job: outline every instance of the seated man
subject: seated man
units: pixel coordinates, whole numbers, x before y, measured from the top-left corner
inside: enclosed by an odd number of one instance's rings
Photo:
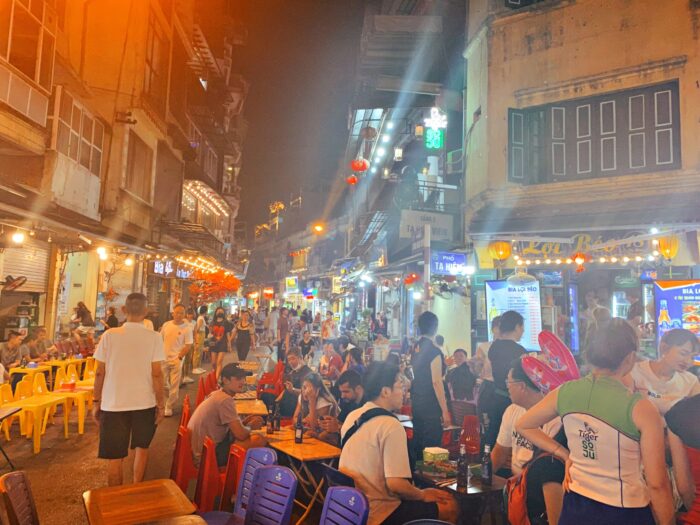
[[[251,435],[251,430],[260,429],[263,425],[263,419],[258,416],[250,416],[241,420],[237,412],[234,398],[235,394],[244,392],[246,383],[245,378],[250,373],[238,367],[235,363],[230,363],[222,368],[220,379],[222,387],[208,396],[195,410],[191,416],[188,427],[192,434],[192,450],[195,462],[199,462],[205,436],[209,437],[216,443],[216,451],[217,463],[221,468],[227,464],[230,446],[234,443],[246,449],[266,445],[266,439],[259,435]]]
[[[28,361],[35,362],[40,362],[44,361],[48,359],[48,355],[42,352],[38,344],[38,339],[36,334],[30,334],[23,340],[21,353],[27,357]]]
[[[336,384],[340,393],[340,412],[338,417],[326,416],[319,422],[320,427],[327,433],[338,433],[347,416],[353,411],[361,407],[364,403],[364,390],[362,384],[362,378],[358,372],[351,370],[343,373],[339,378]]]
[[[446,492],[436,489],[418,489],[411,482],[412,474],[409,462],[406,434],[402,424],[390,413],[401,409],[403,398],[403,389],[399,376],[399,368],[384,362],[375,362],[370,366],[365,379],[365,396],[368,401],[360,408],[350,413],[341,429],[341,435],[345,441],[339,463],[340,470],[353,478],[357,487],[367,496],[370,507],[368,525],[401,525],[415,519],[441,519],[456,524],[458,511],[456,501]],[[383,409],[384,412],[362,422],[361,416],[372,409]]]
[[[535,447],[515,430],[516,421],[530,408],[542,399],[543,395],[525,373],[520,359],[515,359],[506,381],[512,403],[504,412],[498,436],[491,455],[494,472],[509,467],[514,476],[520,474],[527,463],[532,460]],[[558,523],[564,496],[562,484],[564,477],[564,464],[558,459],[547,455],[532,462],[527,473],[527,505],[530,522],[534,525],[549,523],[553,525]],[[557,418],[545,425],[543,431],[550,436],[563,435],[561,420]]]
[[[36,331],[37,345],[40,354],[46,354],[50,357],[58,354],[58,352],[56,347],[53,341],[48,338],[48,333],[46,328],[42,326],[37,328]]]
[[[453,357],[455,366],[447,371],[446,381],[453,400],[472,400],[474,396],[474,389],[477,379],[469,367],[468,360],[468,356],[465,350],[460,348],[454,351]]]
[[[304,362],[301,356],[301,351],[297,348],[292,348],[287,353],[287,370],[285,370],[284,382],[284,389],[275,401],[279,404],[281,417],[292,417],[295,411],[300,393],[303,381],[312,371]]]

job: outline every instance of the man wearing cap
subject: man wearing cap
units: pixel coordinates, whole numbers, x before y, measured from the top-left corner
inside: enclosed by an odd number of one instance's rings
[[[246,383],[245,379],[250,373],[238,367],[237,363],[230,363],[222,368],[220,379],[220,388],[212,393],[196,408],[189,421],[188,428],[191,432],[192,452],[197,463],[200,457],[204,440],[207,436],[213,440],[216,445],[217,464],[222,467],[227,465],[230,446],[234,443],[246,449],[266,445],[266,439],[262,436],[250,433],[254,430],[259,429],[263,426],[263,419],[258,416],[250,416],[241,420],[237,412],[234,398],[236,394],[244,392]]]

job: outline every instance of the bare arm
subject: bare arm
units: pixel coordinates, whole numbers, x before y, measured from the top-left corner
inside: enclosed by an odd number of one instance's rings
[[[443,426],[451,426],[452,422],[448,409],[445,394],[442,373],[442,364],[440,359],[437,356],[431,363],[430,370],[431,368],[431,375],[433,388],[440,407],[442,412]]]
[[[250,437],[251,429],[243,424],[243,423],[239,417],[237,417],[229,423],[229,428],[232,433],[237,441],[244,441]]]
[[[657,521],[660,525],[669,525],[674,523],[674,507],[670,484],[665,462],[665,454],[659,452],[664,450],[664,426],[660,414],[654,405],[648,399],[643,399],[636,403],[632,412],[632,420],[641,433],[640,447],[646,482],[651,498],[651,507]]]
[[[566,462],[569,456],[569,451],[551,437],[541,430],[542,426],[558,416],[557,407],[558,390],[551,392],[543,399],[527,411],[516,423],[515,428],[524,438],[528,440],[541,450],[551,453]]]
[[[156,417],[156,424],[158,424],[163,417],[164,403],[164,381],[162,369],[162,361],[151,362],[151,373],[154,392],[156,399],[157,414]]]
[[[493,466],[494,473],[504,467],[510,468],[508,461],[512,454],[512,447],[505,447],[497,443],[496,443],[491,454],[491,458]]]
[[[674,475],[678,489],[686,508],[690,508],[694,500],[695,490],[695,486],[690,467],[689,461],[683,444],[679,437],[669,429],[668,436],[672,459]]]
[[[93,406],[92,413],[94,421],[99,425],[100,421],[101,404],[101,400],[105,375],[105,363],[96,359],[96,366],[93,390]]]
[[[408,479],[402,478],[395,478],[386,478],[386,485],[390,492],[398,496],[403,500],[407,500],[424,501],[424,496],[422,491],[414,486]]]

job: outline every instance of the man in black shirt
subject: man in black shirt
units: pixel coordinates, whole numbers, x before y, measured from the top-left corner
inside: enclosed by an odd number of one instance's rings
[[[412,365],[414,377],[411,387],[412,413],[414,430],[413,446],[414,458],[420,458],[424,447],[440,446],[443,428],[452,425],[451,417],[448,409],[443,378],[446,368],[443,354],[433,341],[438,328],[438,317],[433,313],[428,311],[421,314],[418,319],[418,325],[421,336],[418,342],[419,352],[412,358]]]
[[[460,348],[454,351],[453,358],[455,363],[455,367],[449,370],[446,377],[446,382],[451,393],[452,400],[472,400],[474,395],[474,389],[476,382],[476,377],[472,372],[467,362],[468,356],[465,350]]]
[[[508,311],[501,315],[500,324],[500,338],[493,342],[489,350],[488,357],[492,367],[494,382],[494,391],[484,399],[480,399],[479,412],[482,416],[486,414],[488,418],[488,423],[484,441],[493,447],[500,427],[503,414],[505,410],[511,403],[506,384],[507,377],[513,361],[527,352],[517,341],[521,339],[524,332],[524,318],[518,312]]]
[[[302,384],[307,375],[313,371],[305,364],[301,356],[299,348],[293,348],[287,352],[287,367],[285,371],[284,386],[285,388],[276,400],[280,405],[280,412],[282,417],[292,417],[296,408],[299,395],[300,395]]]

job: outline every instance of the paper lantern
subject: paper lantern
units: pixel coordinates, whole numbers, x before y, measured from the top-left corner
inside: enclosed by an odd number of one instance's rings
[[[358,177],[357,176],[353,174],[354,175],[349,175],[346,179],[346,183],[351,186],[352,186],[356,185],[359,181]]]
[[[671,235],[672,236],[663,237],[659,238],[658,242],[659,242],[658,246],[661,254],[665,259],[670,260],[674,258],[677,254],[679,249],[680,243],[678,237]]]
[[[510,257],[512,249],[510,243],[503,241],[494,241],[488,244],[488,252],[492,259],[496,260],[501,262],[506,260]]]
[[[359,157],[354,159],[350,163],[350,168],[355,172],[364,172],[368,170],[370,166],[369,162],[363,158]]]

